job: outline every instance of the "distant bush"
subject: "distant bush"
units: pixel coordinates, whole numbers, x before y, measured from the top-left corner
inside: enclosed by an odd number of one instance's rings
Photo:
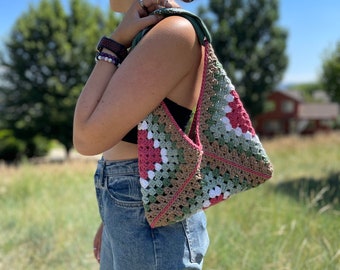
[[[34,157],[38,157],[45,156],[48,152],[50,148],[51,144],[50,140],[40,135],[36,135],[36,136],[26,142],[25,153],[25,155],[29,158]]]
[[[25,148],[25,143],[21,140],[18,139],[14,137],[13,132],[10,130],[4,129],[6,130],[0,130],[0,159],[4,160],[7,162],[13,162],[18,160],[22,158],[24,154]]]
[[[3,160],[8,163],[19,162],[22,158],[26,157],[28,158],[45,156],[50,149],[51,143],[48,139],[42,136],[38,135],[30,139],[26,140],[19,139],[15,137],[12,130],[5,129],[0,131],[0,160]]]

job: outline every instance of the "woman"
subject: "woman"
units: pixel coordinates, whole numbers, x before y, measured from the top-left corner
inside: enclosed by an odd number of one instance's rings
[[[202,49],[191,23],[182,17],[172,16],[164,18],[149,13],[161,7],[180,7],[176,2],[163,0],[111,0],[110,4],[113,11],[125,13],[124,18],[109,38],[102,39],[98,47],[97,62],[77,102],[74,119],[74,146],[81,154],[92,155],[103,153],[103,158],[99,161],[95,177],[95,183],[100,213],[102,221],[94,240],[94,253],[102,269],[134,270],[169,269],[202,269],[203,260],[209,241],[206,229],[206,221],[204,213],[200,212],[186,220],[172,225],[152,229],[145,219],[139,183],[136,126],[164,100],[180,127],[184,130],[196,105],[199,94],[203,64]],[[130,48],[133,39],[139,31],[149,26],[153,26],[138,44],[127,54],[126,48]]]

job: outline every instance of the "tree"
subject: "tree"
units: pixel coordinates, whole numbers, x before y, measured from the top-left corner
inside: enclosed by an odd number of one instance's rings
[[[322,68],[321,82],[325,90],[326,90],[330,97],[332,101],[340,103],[340,42],[338,42],[334,51],[332,51],[327,55],[323,61]]]
[[[283,73],[287,66],[288,60],[285,54],[287,33],[283,28],[277,26],[278,14],[278,0],[210,0],[209,5],[209,10],[201,8],[199,12],[207,23],[211,32],[214,47],[217,55],[237,89],[245,106],[252,117],[263,111],[266,95],[281,81]]]
[[[68,153],[72,146],[72,132],[73,114],[76,100],[93,66],[96,43],[103,34],[110,33],[118,23],[118,19],[111,12],[104,15],[99,8],[94,7],[82,0],[71,0],[69,15],[65,11],[59,0],[41,0],[37,7],[31,6],[28,12],[24,13],[17,21],[6,44],[7,52],[7,58],[1,60],[4,71],[2,75],[5,82],[1,87],[2,104],[0,104],[0,112],[4,118],[2,123],[8,129],[13,130],[16,137],[26,141],[28,156],[34,155],[28,146],[34,144],[32,139],[39,135],[49,139],[55,139],[65,146]]]

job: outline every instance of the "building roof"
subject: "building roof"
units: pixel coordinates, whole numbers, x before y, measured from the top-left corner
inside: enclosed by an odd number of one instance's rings
[[[288,90],[277,90],[279,91],[275,91],[271,94],[274,95],[278,93],[282,95],[290,98],[291,99],[295,100],[299,102],[303,102],[303,98],[301,94],[302,93],[298,91]]]
[[[298,108],[298,112],[297,115],[299,119],[319,120],[326,119],[335,119],[339,114],[339,107],[337,103],[320,104],[318,103],[316,104],[300,104]]]

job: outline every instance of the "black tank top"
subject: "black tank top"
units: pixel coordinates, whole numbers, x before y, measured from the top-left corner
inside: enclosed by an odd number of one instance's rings
[[[190,119],[192,111],[186,108],[181,106],[167,98],[166,99],[165,97],[164,102],[177,123],[182,130],[185,131],[187,125]],[[128,142],[130,143],[137,144],[137,126],[132,129],[123,137],[122,141]]]

